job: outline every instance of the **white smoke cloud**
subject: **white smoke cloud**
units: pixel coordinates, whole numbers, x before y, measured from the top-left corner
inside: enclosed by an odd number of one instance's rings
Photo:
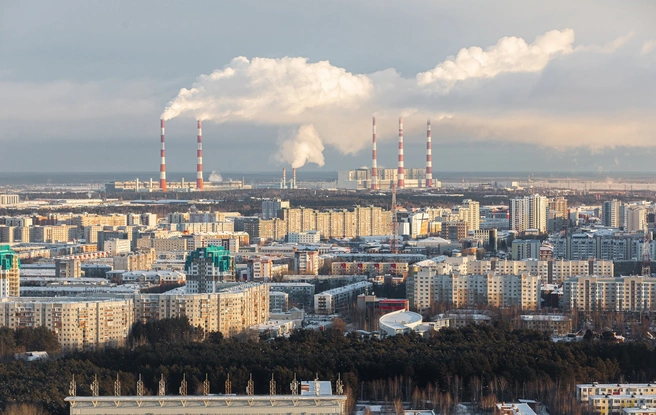
[[[354,75],[341,68],[331,65],[327,60],[309,64],[307,58],[293,58],[287,57],[279,59],[237,57],[222,69],[207,75],[200,75],[190,89],[182,88],[177,97],[170,102],[162,115],[167,120],[189,112],[199,119],[219,122],[244,120],[249,121],[264,121],[274,123],[287,123],[313,110],[328,110],[336,108],[357,108],[360,103],[368,98],[372,91],[372,83],[366,75]]]
[[[294,168],[298,168],[307,163],[313,163],[322,166],[326,163],[323,155],[324,145],[315,127],[311,125],[301,125],[291,136],[287,135],[280,135],[279,140],[280,148],[278,153],[274,155],[274,159],[279,162],[289,164]]]
[[[479,47],[462,48],[455,57],[451,57],[438,65],[432,70],[417,74],[417,82],[419,86],[431,86],[443,92],[448,92],[456,83],[470,79],[485,78],[492,78],[502,73],[525,72],[539,72],[546,66],[551,59],[559,55],[569,54],[573,51],[574,33],[573,29],[565,29],[561,31],[553,30],[537,37],[533,43],[529,44],[522,38],[512,37],[501,38],[495,45],[489,47],[485,50]]]
[[[558,120],[525,114],[523,119],[486,117],[469,111],[442,111],[439,106],[448,102],[446,96],[458,84],[473,80],[488,79],[507,73],[539,73],[554,59],[582,51],[596,53],[612,53],[627,42],[632,32],[603,46],[574,46],[574,31],[570,29],[549,31],[537,37],[531,44],[518,37],[505,37],[485,50],[479,47],[462,48],[455,57],[449,57],[429,71],[420,73],[411,78],[404,78],[393,68],[369,74],[355,74],[324,61],[312,63],[306,58],[287,57],[278,59],[237,57],[224,67],[208,75],[200,75],[190,88],[183,88],[168,105],[162,115],[164,119],[186,116],[218,122],[250,122],[280,126],[283,132],[289,126],[301,126],[292,133],[284,132],[278,138],[278,151],[271,159],[298,168],[307,163],[324,164],[323,150],[327,144],[346,154],[354,154],[370,145],[371,129],[370,118],[373,113],[378,117],[378,139],[396,137],[396,119],[401,115],[423,122],[405,122],[406,137],[422,134],[426,117],[444,125],[444,130],[452,137],[474,138],[486,135],[490,131],[501,132],[494,137],[503,140],[524,142],[531,141],[531,129],[544,127],[549,121],[559,125]],[[586,132],[574,122],[564,122],[561,128],[549,127],[544,130],[559,136],[544,140],[545,145],[568,145]],[[618,121],[616,127],[609,126],[608,130],[624,135],[633,127]],[[443,94],[438,101],[431,98],[434,93]],[[511,122],[506,127],[496,118]],[[591,120],[588,126],[602,125]],[[601,141],[590,140],[591,147]],[[644,119],[635,121],[641,126]],[[600,136],[608,136],[596,129]]]

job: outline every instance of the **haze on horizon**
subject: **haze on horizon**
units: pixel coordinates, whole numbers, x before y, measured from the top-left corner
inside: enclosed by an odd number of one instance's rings
[[[608,1],[552,2],[500,1],[495,3],[431,1],[405,2],[379,1],[255,2],[200,1],[192,3],[128,2],[21,2],[13,0],[0,4],[0,141],[5,155],[0,171],[158,171],[159,116],[167,117],[167,163],[169,171],[191,171],[195,163],[195,118],[204,119],[204,170],[209,171],[270,171],[292,164],[332,171],[370,165],[370,126],[372,114],[377,115],[379,167],[395,167],[397,116],[405,115],[406,167],[424,167],[425,119],[433,121],[433,165],[435,171],[656,171],[651,162],[656,148],[656,81],[653,76],[656,65],[656,3],[647,0],[624,3]]]

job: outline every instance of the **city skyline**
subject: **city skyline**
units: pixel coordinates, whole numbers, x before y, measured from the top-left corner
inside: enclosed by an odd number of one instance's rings
[[[370,165],[370,116],[377,116],[379,168],[396,166],[395,128],[398,115],[405,115],[406,167],[425,166],[425,119],[433,121],[433,163],[435,171],[654,171],[648,163],[654,150],[654,122],[650,120],[656,84],[650,76],[656,63],[656,32],[649,18],[656,9],[651,2],[635,2],[630,5],[584,2],[573,6],[563,2],[547,5],[508,1],[494,7],[495,22],[489,21],[492,6],[422,2],[401,6],[393,2],[357,3],[322,2],[308,5],[282,1],[274,3],[197,3],[194,8],[177,4],[163,8],[151,3],[112,5],[91,2],[72,11],[42,3],[39,9],[17,3],[2,6],[14,19],[0,26],[0,53],[7,58],[0,70],[0,84],[5,92],[0,103],[0,140],[7,153],[15,155],[3,163],[0,172],[115,171],[158,171],[159,119],[170,101],[174,110],[167,112],[167,164],[169,171],[192,171],[195,164],[195,118],[204,119],[204,171],[270,171],[300,163],[304,169],[336,171]],[[262,101],[256,106],[249,105],[254,97]],[[221,84],[221,78],[229,75],[231,82]]]

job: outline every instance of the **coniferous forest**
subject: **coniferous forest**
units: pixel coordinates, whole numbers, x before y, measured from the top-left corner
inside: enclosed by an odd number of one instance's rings
[[[6,358],[0,367],[0,402],[9,407],[14,402],[32,402],[50,413],[64,414],[69,412],[64,401],[72,375],[76,376],[78,395],[90,395],[89,385],[98,374],[101,395],[113,395],[113,384],[118,374],[124,395],[135,394],[136,381],[140,373],[150,395],[155,393],[161,374],[165,376],[168,394],[176,394],[184,373],[189,383],[189,394],[201,393],[206,374],[211,383],[211,393],[223,393],[225,379],[230,375],[233,393],[242,394],[251,373],[255,382],[255,394],[268,394],[271,375],[275,376],[279,394],[289,393],[289,385],[295,374],[299,380],[321,379],[334,381],[340,373],[351,398],[393,402],[410,401],[417,408],[435,408],[437,413],[449,413],[457,402],[476,402],[483,408],[490,408],[497,401],[511,401],[521,398],[537,399],[546,404],[552,414],[583,414],[586,410],[575,403],[575,384],[586,382],[638,382],[656,380],[656,355],[651,345],[639,342],[620,344],[607,340],[586,340],[576,343],[553,343],[548,335],[534,331],[514,330],[502,323],[491,326],[471,326],[460,329],[443,329],[426,339],[415,335],[404,335],[382,339],[365,338],[333,329],[322,331],[299,330],[287,338],[264,341],[251,337],[225,339],[218,333],[204,337],[184,320],[164,320],[153,323],[135,325],[130,347],[64,354],[42,362],[22,362]]]

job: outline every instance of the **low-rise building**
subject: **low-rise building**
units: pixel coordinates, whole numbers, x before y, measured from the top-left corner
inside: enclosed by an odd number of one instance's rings
[[[372,283],[365,281],[363,281],[336,288],[314,295],[314,311],[318,314],[333,314],[337,312],[345,312],[356,300],[358,295],[364,293],[368,288],[372,287]]]
[[[572,328],[572,321],[571,317],[560,314],[541,314],[539,315],[521,315],[520,320],[522,328],[527,329],[541,331],[556,335],[564,335],[571,332]]]

